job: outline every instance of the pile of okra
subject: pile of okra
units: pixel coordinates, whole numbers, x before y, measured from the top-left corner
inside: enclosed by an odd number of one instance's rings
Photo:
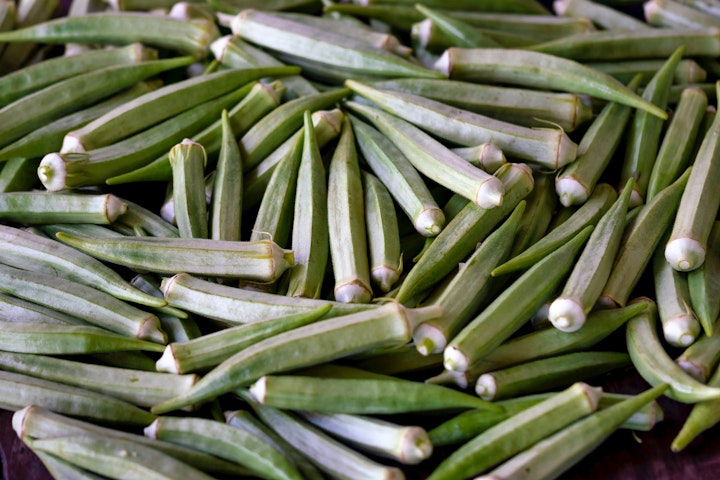
[[[720,72],[720,0],[652,0],[647,2],[498,0],[370,0],[335,2],[328,0],[74,0],[63,10],[58,0],[0,0],[0,408],[13,411],[13,429],[56,479],[143,478],[402,479],[421,474],[431,479],[540,479],[560,476],[620,428],[646,432],[664,418],[659,396],[692,406],[670,449],[677,453],[720,420],[720,221],[720,117],[716,117]],[[609,374],[636,371],[646,384],[640,393],[609,392],[599,386]],[[633,3],[643,14],[629,15],[626,5]]]

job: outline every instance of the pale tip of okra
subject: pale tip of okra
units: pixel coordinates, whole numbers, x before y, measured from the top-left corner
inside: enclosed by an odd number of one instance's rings
[[[452,64],[450,56],[451,49],[447,49],[441,55],[434,64],[433,69],[443,74],[448,77],[451,77],[452,69]]]
[[[399,457],[400,462],[407,465],[415,465],[430,457],[433,451],[433,446],[425,429],[420,427],[407,427],[402,436]]]
[[[228,46],[232,42],[233,36],[231,35],[226,35],[219,38],[211,43],[209,48],[213,55],[216,60],[221,62],[224,57],[225,52]]]
[[[372,298],[372,291],[369,287],[359,280],[356,279],[349,282],[343,283],[335,287],[334,292],[335,300],[342,303],[368,303]]]
[[[569,0],[555,0],[552,5],[553,9],[557,16],[564,16],[569,6]]]
[[[582,204],[588,199],[590,193],[586,187],[578,179],[571,177],[561,177],[556,182],[556,192],[562,205],[568,207],[575,205]]]
[[[174,355],[174,351],[173,344],[168,344],[165,348],[160,358],[156,362],[155,366],[157,371],[160,372],[173,373],[177,374],[181,373]]]
[[[163,345],[167,344],[168,338],[166,333],[161,329],[159,320],[157,316],[150,314],[141,325],[137,333],[137,338]]]
[[[430,19],[426,19],[412,24],[410,32],[411,38],[421,47],[426,47],[429,43],[432,33],[433,25],[433,21]]]
[[[692,344],[696,339],[700,332],[700,325],[696,318],[692,314],[686,313],[677,315],[662,322],[663,331],[663,335],[668,344],[678,347],[686,347]]]
[[[143,434],[148,438],[152,439],[156,439],[158,438],[158,434],[159,424],[158,426],[159,419],[156,419],[149,425],[143,429]]]
[[[24,431],[24,424],[26,419],[30,413],[33,408],[37,408],[33,405],[29,405],[15,412],[12,417],[12,427],[18,438],[22,438],[25,436]]]
[[[690,360],[682,358],[678,358],[676,362],[679,367],[689,375],[697,380],[702,383],[706,383],[708,375],[707,367]]]
[[[432,354],[441,353],[445,348],[447,344],[447,338],[443,332],[435,325],[428,323],[423,323],[414,329],[413,334],[413,340],[417,350],[421,355],[426,356]]]
[[[497,394],[497,384],[494,376],[490,374],[483,374],[478,377],[476,382],[475,391],[478,396],[484,400],[490,400],[494,399]]]
[[[249,387],[248,390],[251,396],[256,402],[260,404],[264,404],[267,390],[267,378],[268,377],[264,376],[260,378]]]
[[[643,194],[636,188],[633,188],[630,197],[628,204],[628,209],[643,205],[645,202]]]
[[[105,213],[108,223],[113,223],[117,218],[126,213],[128,209],[128,205],[119,197],[115,195],[111,194],[106,194],[105,197],[105,206],[104,204]]]
[[[486,209],[490,209],[501,206],[502,204],[505,191],[504,185],[501,180],[496,177],[492,177],[480,185],[476,193],[475,203],[481,207]]]
[[[691,271],[701,266],[704,261],[706,252],[703,244],[695,239],[682,237],[671,240],[666,244],[665,251],[665,257],[668,262],[675,270],[684,272]]]
[[[586,314],[583,308],[575,299],[559,297],[550,304],[548,311],[548,319],[556,329],[566,332],[573,332],[579,330],[584,324],[586,320]]]
[[[379,288],[384,293],[388,293],[399,279],[399,272],[397,268],[385,265],[381,265],[373,268],[370,272],[370,276],[372,280]]]
[[[455,346],[447,346],[443,351],[443,366],[448,370],[463,372],[469,370],[469,359],[467,355]]]
[[[37,174],[39,179],[45,188],[49,191],[56,191],[64,189],[67,173],[67,168],[63,157],[58,153],[49,153],[43,157],[37,169]]]
[[[86,149],[82,142],[73,132],[68,132],[63,138],[62,144],[60,149],[60,153],[85,153]]]
[[[221,12],[216,12],[215,15],[218,25],[222,27],[229,28],[234,17],[234,15]]]
[[[417,232],[426,237],[430,237],[438,235],[444,227],[445,223],[445,215],[441,208],[431,207],[423,210],[414,218],[414,226]]]

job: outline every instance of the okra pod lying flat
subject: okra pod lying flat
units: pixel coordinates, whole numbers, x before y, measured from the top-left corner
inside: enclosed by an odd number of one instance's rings
[[[162,356],[156,363],[157,370],[174,373],[183,373],[206,370],[219,364],[228,357],[257,342],[276,334],[311,323],[323,317],[332,307],[328,304],[309,311],[268,320],[227,328],[186,341],[170,343],[166,348]]]
[[[532,51],[512,49],[471,49],[449,48],[438,60],[434,68],[448,75],[451,79],[484,82],[506,83],[544,89],[557,90],[574,93],[583,93],[594,97],[627,105],[646,111],[663,119],[667,119],[667,113],[655,105],[643,99],[614,78],[574,61],[550,54]]]
[[[702,382],[706,382],[720,361],[720,335],[712,334],[714,335],[702,335],[691,345],[685,349],[675,361],[681,368],[697,379]]]
[[[256,475],[266,478],[277,479],[301,479],[300,474],[289,460],[264,440],[245,431],[217,421],[199,418],[186,418],[165,416],[157,419],[144,429],[145,436],[189,447],[225,460],[236,462],[245,467]]]
[[[17,42],[32,41],[46,43],[64,43],[117,44],[121,45],[135,42],[167,49],[190,55],[198,59],[204,58],[208,51],[210,43],[220,35],[213,21],[198,19],[178,19],[167,16],[141,12],[97,12],[81,16],[57,18],[32,26],[12,31],[0,33],[0,42]]]
[[[673,452],[677,452],[681,451],[700,434],[716,425],[720,420],[720,407],[720,399],[712,399],[697,402],[693,407],[676,436],[673,440],[670,447]],[[707,382],[707,385],[714,388],[720,388],[720,369],[717,369]]]
[[[0,168],[0,193],[23,191],[31,190],[35,186],[37,178],[36,171],[39,164],[39,160],[35,158],[14,157],[7,160]]]
[[[222,126],[222,142],[217,163],[216,174],[210,208],[210,239],[240,241],[241,216],[242,212],[241,204],[242,196],[242,158],[235,137],[227,110],[223,110],[221,114]]]
[[[121,237],[114,239],[100,239],[80,236],[64,233],[58,233],[57,238],[66,243],[102,260],[136,269],[171,275],[177,272],[195,273],[201,275],[225,277],[239,277],[254,280],[271,282],[277,279],[293,262],[292,251],[282,249],[273,242],[268,240],[252,242],[215,240],[196,238],[138,237]]]
[[[418,34],[420,44],[427,46],[423,39],[425,32],[434,29],[438,30],[440,35],[448,38],[448,43],[456,46],[470,48],[497,47],[502,47],[491,35],[487,35],[482,31],[475,27],[463,21],[444,14],[441,12],[416,3],[415,8],[427,18],[427,20],[414,25],[411,32],[414,38],[416,31],[415,27],[418,26],[422,29]]]
[[[661,0],[651,0],[643,4],[644,15],[646,20],[650,25],[658,27],[681,28],[694,28],[715,27],[720,26],[719,19],[707,14],[681,2]]]
[[[252,382],[265,375],[322,363],[370,349],[407,343],[412,337],[412,330],[417,323],[434,318],[441,314],[440,309],[435,306],[409,309],[395,303],[389,303],[373,310],[332,318],[294,329],[258,342],[230,357],[205,375],[189,393],[152,407],[155,412],[167,412],[216,397]],[[318,348],[318,340],[322,340],[322,348]]]
[[[129,337],[161,343],[167,342],[166,334],[160,329],[159,320],[154,314],[143,311],[108,294],[89,286],[68,280],[58,281],[56,276],[44,273],[22,270],[7,266],[0,266],[1,290],[20,298],[42,304],[68,314],[76,316],[90,323]]]
[[[631,30],[648,28],[648,25],[642,21],[615,8],[601,3],[588,0],[557,0],[553,2],[553,9],[557,15],[573,17],[584,17],[589,19],[596,25],[606,30]]]
[[[125,225],[132,228],[139,227],[149,235],[159,237],[179,237],[177,226],[171,224],[154,212],[132,201],[122,198],[122,200],[127,206],[127,210],[116,219],[115,223]]]
[[[27,323],[44,323],[66,325],[79,325],[88,326],[88,323],[78,318],[35,303],[26,301],[10,295],[0,294],[0,319],[4,322]]]

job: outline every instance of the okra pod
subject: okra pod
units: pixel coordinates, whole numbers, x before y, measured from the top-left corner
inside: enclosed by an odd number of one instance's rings
[[[113,239],[99,239],[58,232],[57,238],[66,243],[103,260],[141,270],[171,275],[177,272],[196,273],[200,275],[223,277],[237,277],[260,281],[273,282],[293,263],[292,251],[282,249],[269,240],[252,242],[215,240],[195,238],[147,237],[120,237]]]
[[[156,413],[170,411],[213,398],[255,381],[265,375],[326,362],[365,350],[410,342],[412,330],[417,323],[431,319],[441,314],[437,306],[409,309],[395,303],[389,303],[373,310],[332,318],[294,329],[258,342],[230,357],[205,375],[189,393],[152,407]],[[323,349],[317,348],[317,340],[322,337]]]
[[[88,326],[88,323],[74,316],[65,314],[54,309],[35,303],[23,300],[4,293],[0,295],[0,320],[5,322],[26,323],[38,323],[68,325],[79,325]]]
[[[437,61],[435,67],[452,79],[482,82],[504,83],[576,93],[583,93],[598,98],[623,104],[643,110],[663,119],[667,119],[667,113],[655,105],[645,100],[614,78],[574,61],[556,55],[535,51],[512,49],[472,49],[450,48]],[[593,35],[583,33],[583,37]]]
[[[0,193],[24,191],[28,191],[32,189],[37,182],[37,176],[36,171],[39,164],[39,160],[35,158],[14,157],[8,160],[0,167]]]
[[[720,26],[720,19],[714,17],[698,10],[690,6],[685,5],[681,2],[662,0],[650,0],[643,4],[644,17],[649,24],[655,27],[676,28],[676,29],[689,28],[703,28]]]
[[[116,219],[115,223],[125,225],[132,228],[141,227],[147,234],[158,237],[179,237],[179,233],[177,227],[169,223],[157,214],[150,210],[132,201],[122,198],[122,200],[127,206],[127,210]]]
[[[720,268],[720,225],[716,222],[712,229],[708,243],[708,248],[703,265],[687,274],[690,304],[706,336],[713,336],[720,311]]]
[[[664,393],[668,397],[683,403],[693,403],[720,398],[720,388],[701,383],[688,374],[675,363],[664,349],[658,337],[656,325],[658,321],[657,314],[657,309],[654,304],[650,304],[649,308],[629,321],[626,330],[626,341],[628,352],[636,369],[649,384],[656,386],[663,384],[670,385]]]
[[[536,171],[534,173],[535,185],[532,192],[525,198],[526,208],[521,219],[516,238],[508,258],[511,258],[533,245],[546,235],[557,205],[557,196],[552,175]]]
[[[495,144],[491,142],[486,142],[473,147],[461,147],[453,148],[452,151],[472,164],[493,175],[500,167],[508,162],[502,150]]]
[[[555,0],[552,5],[555,12],[558,16],[581,17],[590,19],[594,24],[603,29],[608,30],[632,30],[649,28],[646,23],[617,9],[599,2],[587,0]]]
[[[412,222],[417,232],[425,236],[433,236],[438,234],[445,224],[444,215],[418,172],[402,151],[387,137],[360,119],[351,115],[350,117],[360,153],[372,171],[383,184]]]
[[[217,163],[216,176],[211,203],[210,217],[211,221],[210,230],[210,238],[218,240],[240,241],[242,186],[242,160],[227,110],[223,110],[221,114],[222,126],[222,142]]]
[[[673,452],[677,452],[681,451],[700,434],[716,425],[720,420],[719,409],[720,400],[716,399],[698,401],[693,407],[684,422],[680,430],[672,442],[670,447]],[[715,373],[711,377],[707,382],[707,385],[712,388],[720,388],[720,369],[716,369]]]
[[[675,361],[679,366],[689,374],[701,382],[706,383],[712,372],[715,371],[720,361],[720,335],[700,335],[695,342],[686,348]]]
[[[334,297],[339,302],[369,303],[373,295],[370,283],[370,278],[363,189],[355,140],[350,120],[345,117],[341,133],[328,167],[327,207],[328,217],[328,240],[334,280],[335,280]]]
[[[469,369],[471,364],[486,355],[519,329],[551,294],[571,269],[574,263],[574,258],[589,237],[592,227],[587,226],[567,243],[541,260],[524,273],[499,295],[454,337],[444,350],[444,366],[449,370],[464,371]],[[477,334],[482,331],[482,335]]]
[[[612,205],[598,221],[584,248],[570,274],[559,296],[551,304],[549,308],[548,317],[554,327],[564,331],[574,331],[580,329],[584,324],[588,313],[594,308],[610,274],[619,248],[626,221],[626,214],[631,196],[634,182],[631,178],[626,184],[625,189]]]
[[[173,178],[172,182],[173,190],[172,196],[174,205],[175,221],[178,226],[180,238],[199,238],[208,239],[207,207],[204,178],[204,172],[207,159],[206,152],[201,144],[185,139],[170,150],[169,159],[173,172]]]
[[[666,60],[658,59],[642,60],[611,61],[605,62],[588,62],[586,65],[601,71],[614,77],[621,81],[625,82],[630,81],[635,75],[642,74],[641,83],[642,89],[644,92],[644,86],[665,64]],[[707,80],[707,71],[696,61],[692,59],[683,59],[678,62],[673,74],[673,82],[676,88],[680,88],[679,85],[701,83]],[[677,101],[672,95],[668,97],[669,104],[673,104]]]
[[[441,34],[447,37],[451,45],[468,48],[479,48],[488,47],[495,48],[503,46],[491,37],[491,35],[486,35],[480,30],[462,20],[457,19],[436,10],[427,7],[416,3],[415,8],[427,18],[427,20],[414,25],[412,32],[414,34],[416,25],[425,24],[426,28],[437,28]],[[422,29],[420,35],[422,37]],[[427,24],[428,20],[430,25]]]

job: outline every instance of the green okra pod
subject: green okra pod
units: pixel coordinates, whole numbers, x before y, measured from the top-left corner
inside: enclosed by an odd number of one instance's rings
[[[479,168],[480,168],[491,174],[495,173],[501,166],[507,163],[505,156],[501,149],[495,144],[491,142],[486,142],[473,147],[461,147],[453,148],[452,151]]]
[[[173,147],[169,154],[169,159],[173,172],[173,178],[172,182],[175,219],[181,238],[195,238],[208,239],[207,206],[205,190],[204,173],[207,157],[204,148],[201,144],[186,139]]]
[[[612,61],[602,62],[588,62],[586,65],[601,71],[614,77],[621,81],[626,82],[631,80],[635,75],[642,75],[640,82],[641,88],[644,92],[645,85],[665,64],[667,60],[657,59],[645,60],[641,59],[639,60]],[[675,84],[675,88],[679,88],[678,84],[692,84],[706,82],[707,78],[707,71],[696,61],[692,59],[682,59],[677,64],[673,73],[673,84]],[[670,104],[677,103],[669,100],[674,98],[671,94],[668,98]]]
[[[708,336],[713,336],[720,310],[720,224],[715,222],[710,235],[705,260],[701,266],[687,274],[687,278],[690,302],[692,309],[701,325],[704,332]]]
[[[252,382],[265,375],[322,363],[370,349],[410,342],[413,328],[417,323],[431,319],[441,314],[439,307],[428,307],[408,309],[396,303],[389,303],[373,310],[332,318],[294,329],[258,342],[230,357],[205,375],[189,393],[153,407],[154,412],[167,412],[216,397]],[[322,337],[323,348],[317,348],[317,340]]]
[[[546,235],[557,205],[557,195],[554,187],[553,176],[536,171],[534,175],[535,184],[533,190],[525,199],[526,207],[519,225],[516,240],[512,245],[512,249],[508,258],[511,258],[533,245]]]
[[[358,118],[350,115],[359,151],[367,164],[375,175],[385,186],[389,186],[388,190],[400,207],[412,221],[416,231],[425,236],[434,236],[445,226],[445,219],[443,214],[419,173],[405,155],[389,138]]]
[[[259,341],[272,336],[313,322],[325,316],[332,307],[328,304],[308,311],[267,320],[223,329],[188,341],[170,343],[165,349],[162,357],[156,362],[157,371],[176,373],[183,373],[207,370],[217,365],[230,356]]]
[[[384,293],[389,292],[399,279],[403,268],[399,229],[395,210],[392,198],[386,187],[378,178],[367,172],[361,172],[364,198],[364,218],[366,229],[370,279]]]
[[[574,331],[582,328],[589,312],[594,308],[610,274],[617,254],[625,227],[626,215],[634,182],[631,178],[626,184],[624,191],[598,221],[575,265],[560,294],[549,306],[548,318],[555,328],[565,331]]]
[[[676,28],[698,28],[715,27],[720,26],[719,19],[700,11],[692,6],[683,4],[682,2],[663,0],[650,0],[643,4],[644,17],[649,24],[655,27]]]
[[[444,365],[448,370],[465,371],[469,369],[471,364],[486,355],[517,331],[548,298],[572,268],[576,254],[586,242],[593,227],[587,226],[567,243],[541,260],[519,277],[463,328],[448,344],[444,351]],[[477,334],[482,331],[482,335]]]
[[[352,80],[347,80],[344,84],[358,94],[377,104],[382,109],[450,142],[465,146],[472,146],[487,142],[493,142],[508,155],[552,169],[557,169],[575,160],[577,147],[562,130],[542,129],[530,129],[501,121],[420,96],[404,92],[379,90]],[[376,126],[390,136],[385,127]]]
[[[459,47],[472,48],[495,47],[501,47],[501,45],[490,36],[462,20],[456,19],[441,12],[416,3],[415,8],[427,18],[441,33],[449,38],[449,43]]]
[[[248,432],[217,421],[200,418],[187,418],[166,416],[157,419],[143,430],[146,436],[189,447],[225,460],[236,462],[245,467],[252,472],[265,478],[276,479],[300,479],[301,475],[290,461],[273,447],[262,439]]]
[[[587,94],[602,99],[628,105],[648,112],[663,119],[667,118],[667,113],[653,104],[645,100],[614,78],[574,61],[556,55],[535,51],[512,49],[472,49],[450,48],[437,60],[435,67],[452,79],[482,82],[493,82]]]
[[[328,167],[327,207],[328,217],[328,237],[330,257],[335,282],[334,297],[337,301],[344,302],[366,303],[371,300],[373,293],[370,284],[370,278],[363,189],[358,157],[352,127],[349,119],[345,117],[342,130]]]
[[[620,368],[628,367],[632,364],[628,355],[622,352],[592,351],[582,351],[563,354],[535,360],[498,370],[481,374],[478,378],[475,385],[475,393],[482,398],[488,400],[504,399],[539,392],[552,390],[569,384],[573,382],[584,381]]]
[[[294,264],[289,273],[287,295],[295,297],[319,298],[329,255],[329,234],[327,177],[314,129],[310,112],[305,110],[303,145],[298,173],[294,209],[291,245],[294,257]]]
[[[592,413],[596,410],[602,390],[583,383],[577,383],[537,404],[519,412],[478,435],[461,447],[440,463],[428,478],[434,480],[469,477],[480,473],[529,447],[538,441],[558,431],[575,421]]]
[[[646,23],[620,10],[601,3],[588,0],[557,0],[553,2],[553,9],[558,16],[580,17],[589,18],[596,25],[605,30],[632,30],[649,28]]]
[[[657,309],[654,304],[650,304],[650,308],[629,321],[626,330],[626,341],[628,352],[636,369],[647,382],[654,386],[665,384],[670,385],[664,394],[668,397],[683,403],[693,403],[720,398],[720,388],[699,382],[683,370],[673,361],[660,342],[657,331]]]
[[[678,365],[689,374],[701,382],[707,383],[709,377],[717,368],[720,358],[720,335],[712,334],[714,335],[700,335],[695,342],[686,348],[675,360]]]
[[[177,227],[171,224],[154,212],[132,201],[122,198],[122,200],[127,206],[127,210],[116,219],[115,223],[126,225],[132,228],[139,227],[143,229],[147,234],[158,237],[179,237],[179,233]]]
[[[679,431],[673,440],[670,447],[673,452],[678,452],[683,450],[699,435],[703,432],[713,427],[720,421],[719,409],[720,400],[715,399],[705,400],[695,403]],[[716,369],[714,373],[707,382],[708,386],[714,388],[720,388],[720,369]]]
[[[100,239],[63,233],[58,233],[57,238],[100,259],[132,268],[171,275],[177,272],[195,273],[209,276],[246,278],[251,280],[271,282],[277,279],[293,262],[292,251],[282,249],[273,242],[268,240],[252,242],[236,241],[225,241],[195,238],[147,237],[120,237],[112,239]]]
[[[68,325],[81,325],[86,326],[90,324],[78,318],[38,304],[20,299],[10,295],[0,294],[0,318],[3,322],[26,323],[38,323]]]
[[[0,193],[24,191],[28,191],[32,189],[37,182],[37,176],[36,171],[39,164],[39,160],[35,158],[14,157],[7,160],[0,168]]]
[[[208,51],[210,43],[218,37],[219,33],[214,21],[205,19],[179,19],[164,15],[159,15],[143,12],[97,12],[81,16],[55,18],[32,26],[8,32],[0,32],[0,42],[17,42],[32,41],[44,43],[55,43],[126,44],[135,42],[157,47],[161,47],[192,56],[197,59],[204,58]]]
[[[211,202],[210,220],[210,239],[240,241],[241,218],[242,182],[242,158],[232,128],[227,110],[223,110],[221,114],[222,124],[222,142],[217,163],[216,174]]]
[[[483,240],[533,188],[534,180],[530,168],[523,164],[509,163],[499,169],[495,176],[503,181],[505,188],[503,204],[498,207],[486,209],[470,202],[460,211],[434,240],[418,262],[414,265],[401,285],[395,299],[402,303],[427,290],[438,282],[474,250],[478,242]]]
[[[76,480],[99,480],[103,478],[56,456],[43,451],[35,450],[28,446],[32,452],[36,455],[51,475],[55,478],[64,478]]]

